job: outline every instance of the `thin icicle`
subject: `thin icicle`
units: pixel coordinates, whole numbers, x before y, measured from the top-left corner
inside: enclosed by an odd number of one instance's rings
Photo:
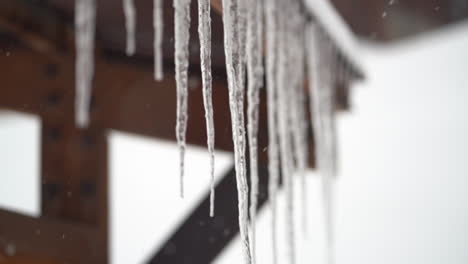
[[[76,64],[75,69],[76,73],[75,80],[76,91],[75,98],[75,118],[77,126],[81,128],[86,127],[89,123],[89,111],[93,77],[94,71],[94,49],[95,27],[95,23],[96,5],[95,0],[75,0],[75,31],[76,35],[75,39],[76,51]]]
[[[326,233],[326,250],[325,255],[326,259],[325,263],[330,264],[335,263],[334,248],[335,243],[334,240],[335,234],[334,236],[333,213],[333,197],[334,197],[333,193],[334,179],[331,177],[325,177],[322,181],[323,196],[324,210],[324,214],[325,218],[324,218],[326,225],[325,229]]]
[[[275,77],[277,73],[277,19],[276,15],[277,9],[277,0],[267,0],[265,3],[264,11],[266,26],[265,25],[266,35],[266,77],[267,99],[268,133],[269,142],[268,145],[268,153],[269,161],[268,165],[269,177],[269,184],[268,188],[269,192],[269,199],[272,216],[271,230],[272,238],[272,254],[273,264],[278,264],[277,255],[278,249],[276,232],[277,228],[277,192],[279,184],[279,160],[278,123],[277,116],[278,104],[277,85]]]
[[[247,26],[247,20],[248,0],[237,0],[238,4],[237,13],[237,26],[238,42],[239,62],[237,65],[237,75],[238,81],[236,82],[238,86],[237,92],[239,93],[238,97],[238,107],[240,112],[239,114],[240,124],[245,124],[244,110],[244,103],[246,78],[246,48]],[[246,146],[245,144],[245,140],[243,140],[240,145],[243,153],[245,153]],[[244,126],[241,128],[245,130]]]
[[[163,5],[162,0],[153,0],[153,16],[154,38],[154,76],[155,80],[159,81],[163,79],[163,64],[162,45],[164,25],[163,24]]]
[[[291,20],[292,24],[291,26],[292,33],[290,38],[291,50],[291,58],[293,62],[289,68],[289,72],[290,78],[293,88],[292,92],[290,112],[292,125],[291,125],[294,142],[294,151],[296,163],[296,171],[299,175],[301,184],[301,209],[303,234],[307,235],[307,201],[306,197],[307,191],[307,186],[305,177],[308,159],[308,149],[307,126],[308,122],[305,109],[306,103],[306,95],[304,91],[304,62],[304,38],[303,34],[305,26],[305,22],[304,18],[300,12],[300,7],[298,1],[293,1],[291,6],[293,14]]]
[[[256,263],[256,232],[255,228],[256,222],[256,215],[258,200],[258,185],[259,181],[258,172],[258,145],[257,138],[258,134],[259,102],[259,91],[262,84],[263,74],[261,67],[262,61],[262,33],[258,29],[263,21],[262,18],[262,0],[248,0],[248,6],[250,7],[247,11],[247,54],[248,86],[248,135],[249,143],[251,184],[250,199],[250,239],[251,245],[252,263]]]
[[[289,263],[295,264],[295,236],[294,227],[293,184],[292,180],[293,154],[292,146],[289,109],[292,107],[289,103],[295,87],[290,85],[289,78],[289,70],[291,66],[292,52],[289,47],[287,42],[291,36],[291,30],[290,23],[291,15],[289,3],[281,2],[280,10],[284,10],[279,17],[278,34],[278,68],[277,77],[278,103],[280,155],[281,169],[286,195],[286,227],[287,251]]]
[[[245,84],[245,70],[246,62],[247,48],[246,44],[247,34],[247,27],[248,11],[251,7],[248,6],[248,0],[237,0],[238,4],[237,17],[238,15],[237,29],[239,37],[239,57],[240,63],[238,64],[239,70],[239,77],[238,77],[240,81],[239,85],[244,86]]]
[[[133,0],[124,0],[123,5],[124,13],[125,17],[126,35],[126,53],[129,57],[135,53],[135,43],[136,19],[135,8]]]
[[[175,9],[175,69],[177,92],[177,113],[176,134],[178,143],[180,150],[180,194],[182,198],[184,195],[184,165],[186,138],[186,134],[188,115],[187,105],[188,103],[188,72],[189,40],[190,18],[190,0],[174,0],[173,4]]]
[[[323,63],[329,67],[323,67],[322,71],[328,71],[325,73],[321,73],[324,79],[323,87],[326,91],[322,99],[325,108],[323,116],[324,123],[323,130],[324,139],[326,143],[326,150],[327,154],[324,167],[324,175],[322,183],[323,187],[323,195],[327,236],[327,244],[328,248],[327,259],[327,263],[331,264],[335,263],[334,252],[334,244],[333,205],[333,187],[336,174],[337,166],[336,137],[335,118],[335,95],[336,83],[335,76],[333,71],[336,69],[335,65],[336,51],[328,39],[326,39],[320,44],[324,46],[323,59]]]
[[[334,263],[334,244],[332,208],[333,202],[332,189],[336,166],[335,141],[334,114],[334,88],[331,81],[332,58],[331,43],[326,42],[325,37],[319,30],[317,25],[310,23],[307,28],[308,58],[308,68],[309,80],[312,80],[309,85],[313,128],[315,138],[317,162],[318,169],[322,175],[323,201],[324,205],[324,214],[326,237],[326,263],[330,264]]]
[[[238,29],[238,5],[237,0],[223,0],[223,18],[226,65],[228,81],[229,99],[234,147],[235,164],[238,195],[239,224],[240,234],[245,263],[251,264],[250,244],[248,234],[248,188],[246,176],[245,151],[245,132],[243,120],[243,100],[244,93],[242,90],[243,85],[239,83],[240,79],[239,71],[242,63],[240,56],[240,41]]]
[[[256,1],[253,2],[256,2],[256,17],[255,15],[256,31],[257,41],[258,45],[258,49],[256,53],[258,57],[258,62],[256,65],[256,75],[257,73],[260,88],[264,87],[264,75],[265,73],[263,61],[264,51],[264,18],[265,0],[260,0]]]
[[[210,156],[210,173],[211,177],[210,190],[210,216],[214,217],[214,199],[215,195],[214,190],[214,164],[215,160],[214,149],[215,140],[213,116],[212,93],[211,57],[211,29],[210,6],[210,0],[198,0],[199,24],[198,29],[200,41],[200,49],[203,90],[203,98],[205,109],[205,113],[207,132],[207,143]]]

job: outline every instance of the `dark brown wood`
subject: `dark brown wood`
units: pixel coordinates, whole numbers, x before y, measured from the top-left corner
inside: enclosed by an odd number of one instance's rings
[[[6,211],[0,209],[0,243],[4,257],[9,253],[3,250],[7,248],[14,253],[14,257],[21,256],[36,257],[40,259],[48,259],[57,261],[71,263],[94,263],[98,264],[107,262],[106,249],[107,242],[101,238],[99,227],[95,227],[46,217],[36,218],[29,217]]]
[[[8,56],[3,56],[1,65],[2,79],[0,107],[36,114],[42,119],[41,142],[41,205],[42,217],[36,219],[2,211],[0,215],[0,238],[15,247],[15,258],[7,258],[12,262],[31,257],[70,263],[107,263],[108,256],[107,147],[106,130],[101,126],[93,125],[84,130],[77,129],[74,124],[74,64],[73,47],[70,32],[64,24],[60,24],[58,19],[43,9],[30,5],[21,1],[2,1],[0,5],[0,32],[6,32],[0,38],[0,49],[8,51]]]
[[[222,12],[222,0],[211,0],[211,5],[214,10],[218,13],[221,14]]]

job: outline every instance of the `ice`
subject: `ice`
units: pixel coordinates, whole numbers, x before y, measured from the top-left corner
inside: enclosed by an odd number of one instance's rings
[[[335,145],[336,140],[334,122],[334,105],[335,101],[334,92],[334,84],[331,73],[333,66],[333,51],[332,46],[315,24],[309,24],[307,29],[308,57],[308,72],[310,83],[309,90],[311,105],[312,121],[316,147],[317,165],[319,171],[322,175],[322,182],[326,239],[326,263],[334,263],[333,219],[332,215],[333,195],[333,184],[336,167],[336,154]]]
[[[182,198],[184,194],[184,165],[186,138],[186,134],[188,115],[187,105],[188,103],[188,72],[189,40],[190,18],[190,0],[174,0],[173,4],[175,11],[175,61],[175,69],[177,92],[177,110],[176,133],[177,140],[180,150],[180,194]]]
[[[223,0],[223,18],[226,65],[228,81],[229,99],[232,127],[236,175],[238,194],[239,226],[244,258],[245,263],[251,263],[250,244],[248,233],[248,188],[246,176],[245,151],[245,134],[243,112],[243,101],[244,97],[243,84],[240,83],[241,75],[239,71],[243,68],[242,64],[240,48],[240,40],[238,24],[239,20],[239,6],[237,0]]]
[[[277,192],[279,184],[279,154],[278,131],[278,102],[277,85],[275,77],[277,72],[277,21],[276,17],[277,7],[277,0],[266,0],[264,6],[266,46],[266,77],[267,99],[268,134],[269,141],[268,144],[268,157],[269,161],[268,165],[269,179],[269,184],[268,188],[269,192],[269,200],[272,216],[272,254],[273,264],[277,264],[277,255],[278,247],[276,231],[277,227]]]
[[[198,29],[200,42],[200,57],[202,74],[203,92],[203,99],[204,103],[207,132],[207,143],[210,156],[210,174],[211,178],[210,191],[210,216],[214,217],[214,199],[215,195],[214,190],[214,165],[215,160],[214,149],[215,139],[213,115],[212,94],[211,56],[211,33],[210,2],[209,0],[198,0],[199,25]]]
[[[305,108],[306,106],[306,95],[304,89],[305,72],[304,62],[304,36],[305,20],[300,14],[300,10],[298,5],[294,5],[292,10],[294,13],[292,21],[290,42],[291,46],[291,59],[293,62],[290,66],[290,79],[292,83],[292,91],[290,112],[292,125],[291,125],[294,143],[294,154],[296,162],[296,171],[300,178],[301,184],[301,208],[303,233],[307,234],[307,211],[308,211],[306,195],[307,195],[307,187],[305,175],[308,163],[308,148],[309,144],[307,134],[307,126],[309,122]]]
[[[298,0],[222,0],[225,54],[238,196],[239,226],[245,263],[255,263],[256,231],[255,226],[258,202],[259,183],[258,166],[259,94],[266,70],[268,134],[269,182],[268,186],[272,217],[273,263],[277,264],[277,193],[282,173],[287,202],[286,226],[287,234],[287,250],[290,263],[295,263],[294,190],[293,175],[298,172],[301,181],[302,223],[306,232],[307,213],[305,172],[308,164],[308,122],[304,85],[304,80],[308,79],[311,117],[315,139],[318,169],[322,176],[324,211],[326,225],[327,263],[333,263],[333,185],[336,172],[335,87],[338,82],[346,85],[356,61],[350,62],[344,59],[354,59],[353,47],[346,26],[324,0],[306,0],[302,3]],[[188,80],[190,25],[190,0],[173,0],[174,9],[175,71],[177,102],[176,136],[180,152],[180,195],[184,197],[184,182],[186,134],[188,117]],[[89,122],[89,108],[94,68],[93,60],[95,27],[96,0],[76,0],[76,13],[75,17],[77,58],[76,65],[76,122],[78,127],[86,127]],[[210,155],[210,216],[214,216],[214,171],[215,157],[214,152],[215,138],[212,96],[210,0],[198,0],[200,56],[207,135],[207,144]],[[163,0],[154,0],[154,78],[161,81],[163,77],[163,58],[162,49],[163,27]],[[136,14],[133,0],[123,0],[127,36],[126,43],[126,54],[130,56],[135,53]],[[249,198],[246,153],[247,146],[250,154],[251,190]],[[314,13],[313,21],[306,24],[306,16],[303,11],[304,5]],[[263,17],[265,17],[266,53],[263,52]],[[244,115],[245,84],[247,83],[247,121]],[[335,45],[339,48],[342,56],[339,64]],[[266,69],[263,68],[263,55],[266,55]],[[307,78],[303,64],[307,65]]]
[[[240,86],[239,92],[245,93],[245,78],[246,54],[247,48],[246,44],[247,32],[247,23],[248,9],[251,9],[248,5],[248,0],[237,0],[238,4],[237,14],[238,18],[237,19],[237,29],[239,41],[238,43],[239,47],[239,54],[238,75],[239,80],[238,85]],[[243,113],[242,116],[243,118]]]
[[[256,221],[256,213],[258,201],[258,185],[259,181],[258,170],[258,144],[257,139],[258,135],[259,103],[259,91],[262,84],[263,77],[262,62],[262,47],[263,43],[262,38],[262,33],[259,29],[263,23],[262,14],[262,0],[248,0],[247,21],[247,35],[246,39],[247,45],[247,49],[246,53],[247,57],[248,91],[248,135],[249,143],[250,165],[251,184],[250,199],[250,237],[252,257],[252,263],[256,262],[255,246],[256,242],[256,233],[255,229]]]
[[[135,8],[133,0],[124,0],[123,5],[124,13],[125,17],[126,35],[126,53],[129,57],[135,53],[135,41],[136,19]]]
[[[154,76],[155,80],[159,81],[163,79],[163,62],[162,45],[164,25],[163,22],[163,5],[162,0],[154,0],[153,5],[153,16],[154,38]]]
[[[291,20],[293,19],[291,11],[291,4],[286,2],[280,2],[279,10],[282,10],[278,19],[278,36],[277,40],[278,44],[278,65],[277,72],[278,110],[279,136],[280,150],[281,172],[283,179],[286,196],[286,223],[287,255],[290,263],[295,264],[295,236],[294,227],[293,184],[292,180],[293,164],[292,134],[290,113],[292,105],[290,104],[294,91],[294,86],[290,85],[291,66],[295,63],[293,59],[293,51],[289,46],[289,40],[294,33],[291,32]]]
[[[93,78],[94,70],[94,49],[95,27],[95,23],[96,5],[95,0],[76,0],[75,5],[75,31],[76,35],[75,39],[76,45],[76,72],[75,87],[76,91],[75,98],[75,118],[77,126],[81,128],[89,126],[89,111]]]

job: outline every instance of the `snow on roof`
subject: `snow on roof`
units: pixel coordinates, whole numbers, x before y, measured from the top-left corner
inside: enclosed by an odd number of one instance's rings
[[[362,75],[364,70],[358,55],[358,49],[351,31],[349,27],[339,14],[336,11],[327,0],[304,0],[305,5],[309,10],[311,15],[333,41],[335,43],[336,47],[347,61],[358,74],[358,75]]]

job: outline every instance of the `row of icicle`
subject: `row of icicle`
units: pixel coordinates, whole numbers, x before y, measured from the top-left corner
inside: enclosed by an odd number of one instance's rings
[[[295,263],[294,195],[293,174],[300,175],[302,224],[305,233],[307,220],[306,188],[305,175],[308,162],[308,124],[313,124],[318,169],[322,174],[327,241],[327,263],[333,263],[332,184],[336,169],[336,155],[334,117],[336,71],[346,78],[347,67],[337,62],[338,53],[322,29],[301,10],[302,6],[300,0],[222,0],[223,8],[224,43],[236,173],[240,232],[245,263],[256,263],[256,235],[255,226],[258,200],[258,147],[257,142],[259,111],[259,92],[262,86],[266,87],[267,99],[269,175],[269,198],[272,215],[273,259],[277,264],[277,196],[281,174],[283,180],[287,203],[286,221],[288,258],[290,263]],[[77,55],[76,68],[76,122],[79,127],[86,127],[90,121],[88,112],[93,75],[93,57],[95,28],[96,0],[76,0],[75,18]],[[180,152],[180,193],[183,197],[184,156],[188,114],[187,102],[188,96],[188,70],[190,14],[190,0],[173,0],[175,12],[175,74],[177,90],[177,117],[176,134]],[[201,48],[200,57],[207,132],[207,142],[210,155],[210,216],[214,216],[214,128],[212,100],[210,0],[198,0],[199,25],[198,30]],[[163,9],[161,0],[154,0],[154,79],[159,80],[163,79],[162,64]],[[133,55],[136,48],[135,38],[136,16],[133,0],[123,0],[127,34],[126,55]],[[251,180],[249,197],[246,152],[247,146],[249,150]],[[244,114],[244,97],[247,89],[247,127]],[[304,80],[308,80],[308,92]],[[305,109],[308,101],[311,109]]]

